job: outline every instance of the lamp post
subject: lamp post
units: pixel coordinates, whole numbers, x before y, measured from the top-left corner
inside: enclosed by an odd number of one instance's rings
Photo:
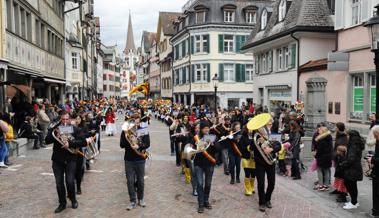
[[[216,73],[212,80],[213,81],[214,91],[215,89],[214,95],[215,111],[215,117],[217,117],[217,92],[219,79],[217,73]]]
[[[376,72],[375,77],[376,75],[376,97],[375,95],[376,103],[376,120],[379,115],[379,106],[377,102],[377,98],[379,95],[379,4],[375,6],[376,10],[374,16],[367,21],[364,26],[368,28],[369,32],[369,37],[371,41],[371,49],[375,54],[374,62],[375,64]],[[379,218],[379,205],[378,207],[379,202],[378,195],[378,191],[379,187],[378,178],[373,178],[373,188],[372,193],[373,197],[373,201],[372,216],[376,217],[378,216]]]

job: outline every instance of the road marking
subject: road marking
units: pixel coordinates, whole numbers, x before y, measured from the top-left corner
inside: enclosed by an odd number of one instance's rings
[[[17,157],[21,158],[26,158],[26,156],[24,155],[21,155]]]
[[[54,176],[54,174],[52,173],[41,173],[41,175],[46,176]]]
[[[87,172],[96,173],[102,173],[105,171],[97,170],[87,170]]]
[[[46,150],[52,150],[54,148],[52,147],[47,147],[42,149]]]
[[[110,172],[115,173],[121,173],[123,171],[117,170],[113,170]]]

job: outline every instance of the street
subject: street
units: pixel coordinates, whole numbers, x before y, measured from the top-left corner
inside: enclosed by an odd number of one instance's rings
[[[83,194],[78,196],[79,208],[74,211],[68,203],[68,208],[58,215],[54,215],[54,210],[58,205],[55,183],[51,167],[51,145],[46,149],[30,150],[23,156],[12,159],[14,166],[1,171],[0,180],[0,217],[16,218],[27,217],[160,217],[250,217],[289,217],[293,218],[308,217],[316,218],[327,217],[363,217],[371,208],[370,183],[366,181],[360,183],[359,190],[364,189],[359,195],[361,206],[356,212],[345,211],[328,193],[318,193],[312,190],[313,180],[317,179],[314,174],[306,173],[301,181],[295,181],[278,176],[272,202],[274,207],[264,213],[258,212],[257,193],[251,197],[246,197],[243,193],[243,184],[229,185],[229,177],[223,175],[221,168],[217,168],[213,177],[213,183],[211,193],[212,210],[207,210],[201,216],[197,212],[197,199],[191,195],[191,185],[186,185],[179,169],[175,165],[175,159],[170,154],[169,145],[168,128],[153,118],[150,128],[152,158],[146,163],[145,192],[146,208],[138,208],[127,212],[126,207],[129,201],[124,173],[123,151],[119,146],[119,136],[110,137],[102,135],[102,146],[101,153],[89,171],[85,173],[82,188]],[[122,126],[120,116],[117,125]],[[241,172],[241,180],[243,177],[243,172]],[[370,187],[365,189],[363,186]]]

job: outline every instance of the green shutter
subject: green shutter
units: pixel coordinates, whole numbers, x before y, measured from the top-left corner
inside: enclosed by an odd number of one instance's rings
[[[186,82],[186,67],[184,67],[182,71],[182,84],[185,84]]]
[[[206,35],[207,41],[207,48],[206,52],[209,53],[210,53],[210,38],[209,34]]]
[[[237,82],[241,82],[241,64],[235,64],[235,81]]]
[[[219,81],[222,82],[224,81],[224,66],[221,62],[219,65],[219,73],[218,78],[219,76]]]
[[[195,65],[191,65],[191,72],[192,82],[195,82]]]
[[[224,51],[224,35],[219,35],[218,39],[219,37],[219,53],[223,53]]]
[[[241,42],[241,36],[237,35],[236,35],[234,39],[234,43],[236,46],[236,52],[239,53],[240,52]]]
[[[296,58],[296,44],[292,44],[290,47],[290,57],[291,59],[289,68],[291,68],[289,69],[295,68]]]
[[[185,39],[181,44],[182,44],[182,58],[185,57],[186,43]]]
[[[210,82],[211,78],[210,77],[210,64],[207,64],[207,82]]]
[[[194,54],[194,50],[195,44],[194,36],[191,36],[191,43],[190,41],[191,47],[191,54]]]
[[[245,64],[241,64],[241,82],[245,82],[246,80],[246,65]]]

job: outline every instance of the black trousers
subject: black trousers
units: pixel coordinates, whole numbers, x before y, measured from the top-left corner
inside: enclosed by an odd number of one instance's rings
[[[373,178],[372,183],[372,188],[373,202],[372,215],[377,216],[379,216],[379,178]]]
[[[256,175],[258,190],[259,201],[259,205],[265,205],[269,200],[270,202],[271,198],[275,185],[275,165],[270,166],[266,164],[264,165],[257,163],[256,164]],[[264,188],[265,190],[265,177],[267,173],[267,188],[265,192]]]
[[[66,205],[67,202],[66,197],[66,186],[67,188],[68,196],[71,201],[76,201],[75,186],[75,181],[76,163],[76,159],[64,162],[61,162],[53,161],[52,167],[54,174],[56,182],[56,187],[59,199],[59,203],[62,205]]]
[[[180,143],[179,141],[175,141],[175,147],[176,161],[176,165],[179,166],[180,166],[181,162],[181,154],[180,149],[181,151],[180,147]]]
[[[358,190],[357,185],[357,181],[353,181],[347,180],[345,178],[344,182],[347,190],[351,198],[351,203],[355,205],[357,202]]]
[[[144,186],[145,166],[145,161],[125,161],[125,170],[126,174],[128,191],[130,200],[130,202],[136,202],[138,197],[138,200],[142,200],[144,197]]]
[[[292,161],[291,171],[292,177],[300,177],[299,161],[297,158],[293,158]]]
[[[171,136],[170,134],[170,149],[172,154],[175,153],[175,141]]]
[[[75,171],[76,186],[77,190],[81,190],[81,183],[83,179],[84,171],[84,157],[78,157],[76,164],[76,173]]]

